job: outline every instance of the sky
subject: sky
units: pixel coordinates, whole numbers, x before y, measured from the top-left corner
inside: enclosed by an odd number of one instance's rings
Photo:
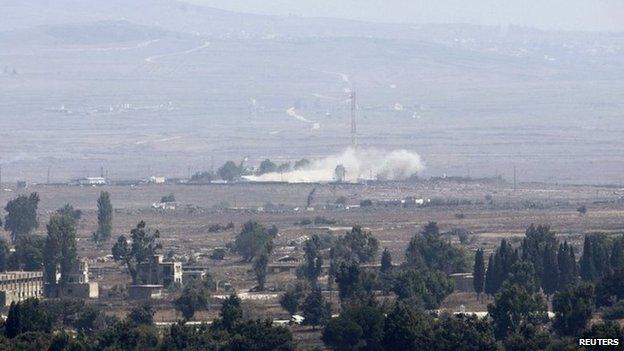
[[[326,17],[343,18],[382,22],[439,23],[464,23],[490,25],[516,25],[555,30],[610,31],[624,31],[624,0],[183,0],[189,2],[229,10],[262,14],[295,15],[311,17]]]

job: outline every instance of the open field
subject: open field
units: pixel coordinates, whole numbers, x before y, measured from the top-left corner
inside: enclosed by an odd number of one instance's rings
[[[200,264],[208,265],[215,280],[230,283],[235,290],[243,293],[256,285],[250,264],[241,263],[237,256],[229,255],[222,261],[209,260],[208,256],[214,248],[226,246],[233,239],[243,223],[251,219],[267,225],[275,225],[280,229],[271,262],[284,255],[302,256],[301,251],[293,251],[292,241],[306,235],[329,232],[341,234],[351,225],[360,225],[373,232],[380,241],[380,246],[391,250],[395,263],[401,262],[409,240],[427,221],[436,221],[444,232],[459,228],[468,230],[471,234],[466,247],[473,251],[480,246],[490,252],[503,237],[513,242],[520,241],[526,227],[531,223],[550,224],[562,240],[569,240],[580,253],[583,233],[593,232],[624,233],[623,206],[619,189],[593,186],[565,186],[542,184],[520,184],[517,190],[505,182],[492,182],[439,180],[431,181],[380,183],[365,185],[346,184],[304,185],[242,183],[225,185],[163,185],[87,187],[71,186],[36,186],[26,189],[0,193],[0,204],[22,192],[37,191],[41,196],[39,234],[45,234],[45,222],[52,211],[69,202],[84,212],[78,228],[79,255],[92,259],[92,278],[100,282],[102,294],[111,313],[122,315],[126,313],[130,305],[117,298],[107,299],[107,293],[113,286],[128,282],[129,278],[116,263],[97,261],[110,253],[112,242],[97,248],[89,239],[96,226],[96,198],[101,190],[109,191],[114,205],[114,236],[127,233],[139,220],[145,220],[151,228],[160,230],[164,253],[171,252],[184,260],[194,255]],[[295,279],[291,273],[269,274],[267,300],[247,301],[248,311],[251,315],[286,320],[288,316],[278,305],[277,294]],[[407,208],[380,203],[372,207],[343,210],[322,209],[323,205],[334,202],[338,196],[346,196],[349,204],[358,204],[363,198],[378,201],[397,199],[409,196],[450,201],[463,199],[464,205],[441,205]],[[452,294],[442,306],[455,312],[461,304],[472,310],[485,311],[485,305],[469,294]],[[172,192],[180,203],[176,210],[164,211],[150,209],[151,203]],[[178,316],[167,298],[158,304],[157,322],[174,321]],[[304,218],[312,219],[317,216],[335,220],[336,224],[302,226],[294,224]],[[208,227],[212,224],[225,224],[231,221],[236,225],[234,230],[209,234]],[[303,210],[308,193],[317,186],[312,206],[318,208],[313,211]],[[216,304],[214,309],[198,315],[199,320],[211,320],[217,313]],[[280,210],[261,210],[269,203],[275,204]],[[587,214],[582,215],[576,210],[582,204],[588,208]],[[456,235],[449,235],[448,239],[460,246]],[[302,339],[310,335],[297,333]]]

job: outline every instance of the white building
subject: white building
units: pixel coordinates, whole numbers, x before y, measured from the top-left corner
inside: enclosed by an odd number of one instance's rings
[[[84,178],[78,180],[78,181],[80,185],[105,185],[107,180],[103,177],[86,177]]]

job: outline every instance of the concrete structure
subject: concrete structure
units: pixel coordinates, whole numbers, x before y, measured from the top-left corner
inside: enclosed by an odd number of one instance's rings
[[[89,268],[87,260],[78,260],[72,267],[64,285],[60,281],[60,276],[58,276],[55,284],[45,284],[45,296],[53,298],[73,298],[86,299],[90,298],[95,299],[99,297],[99,287],[98,283],[89,281]]]
[[[162,294],[163,286],[156,284],[143,284],[141,285],[131,285],[128,289],[128,297],[133,300],[144,300],[157,299],[162,298]]]
[[[474,292],[473,276],[472,273],[455,273],[448,276],[454,281],[455,287],[455,292]]]
[[[162,255],[154,255],[146,262],[139,265],[137,272],[139,281],[141,285],[160,285],[167,287],[175,283],[182,284],[182,263],[178,261],[173,261],[165,262]]]
[[[294,262],[274,262],[267,265],[267,272],[270,274],[276,274],[280,273],[287,272],[294,274],[296,274],[297,269],[302,263],[296,261]],[[362,264],[358,266],[363,269],[370,270],[376,270],[380,269],[381,265],[379,264]],[[323,273],[328,273],[330,266],[328,265],[323,265],[321,269]]]
[[[209,269],[208,267],[200,266],[183,266],[182,268],[183,272],[182,281],[184,285],[196,279],[202,280],[208,275]]]
[[[30,298],[40,298],[43,294],[43,272],[41,271],[30,272],[18,271],[10,271],[8,272],[0,273],[0,306],[9,306],[14,302],[18,302]]]

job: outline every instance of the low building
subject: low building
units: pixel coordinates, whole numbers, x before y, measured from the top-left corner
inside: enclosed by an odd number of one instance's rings
[[[153,184],[164,184],[166,183],[166,179],[165,177],[157,176],[152,176],[149,178],[149,182]]]
[[[99,296],[99,286],[97,282],[89,282],[89,268],[87,260],[77,260],[71,269],[65,282],[63,284],[58,276],[55,284],[45,284],[45,296],[52,298],[66,298],[89,299],[97,299]]]
[[[163,210],[175,210],[177,206],[177,202],[157,202],[152,204],[152,208],[154,209]]]
[[[92,185],[90,186],[99,185],[106,185],[106,179],[103,177],[84,177],[86,178],[79,179],[78,182],[81,185]]]
[[[41,271],[28,272],[20,271],[10,271],[8,272],[0,273],[0,306],[9,306],[14,302],[19,302],[31,298],[39,298],[43,296],[43,272]]]
[[[164,261],[162,255],[153,255],[148,261],[143,263],[138,266],[137,275],[138,273],[138,280],[141,285],[161,285],[165,287],[168,287],[173,284],[182,284],[182,263],[178,261]]]

